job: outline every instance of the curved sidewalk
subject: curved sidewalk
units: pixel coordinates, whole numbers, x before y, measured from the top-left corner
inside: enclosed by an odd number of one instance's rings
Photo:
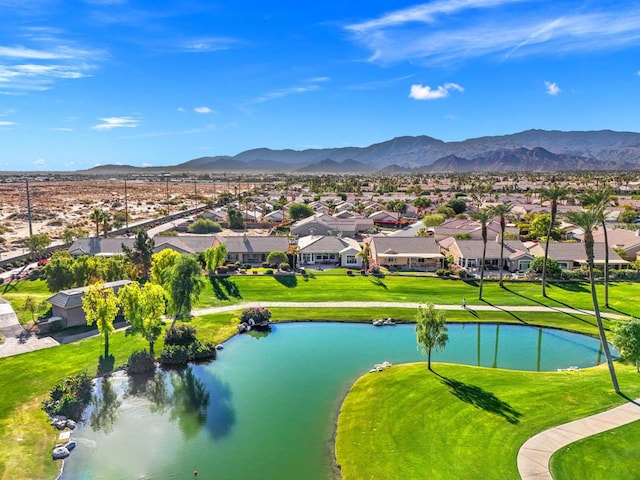
[[[532,437],[523,444],[518,452],[517,461],[519,473],[523,480],[553,480],[549,468],[549,463],[553,454],[560,449],[578,440],[640,420],[640,399],[633,401],[600,413],[551,428]]]

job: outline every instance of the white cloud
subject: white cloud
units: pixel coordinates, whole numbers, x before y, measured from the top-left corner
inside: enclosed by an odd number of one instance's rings
[[[32,162],[34,165],[41,166],[45,165],[45,160],[41,158],[38,159]]]
[[[123,117],[111,117],[99,118],[102,122],[91,127],[91,129],[98,130],[110,130],[116,128],[136,128],[139,124],[139,120],[128,116]]]
[[[203,38],[192,39],[185,41],[181,44],[180,49],[183,51],[194,53],[206,53],[229,49],[237,41],[234,39],[226,37],[207,37]]]
[[[318,77],[314,77],[310,79],[309,78],[309,82],[314,83],[322,83],[327,82],[331,80],[331,77],[325,76],[320,76]]]
[[[555,96],[559,94],[561,91],[560,87],[554,82],[545,81],[544,84],[546,88],[546,93],[549,95]]]
[[[185,112],[185,109],[182,107],[178,107],[177,110],[179,112]]]
[[[286,88],[275,90],[267,93],[248,102],[248,104],[258,104],[267,102],[273,100],[282,98],[293,95],[315,91],[319,90],[321,88],[316,84],[310,84],[312,85],[300,86],[294,86]]]
[[[421,60],[430,63],[442,63],[490,55],[496,56],[503,59],[518,56],[598,51],[632,47],[640,44],[640,5],[631,2],[624,4],[597,2],[591,12],[582,10],[575,13],[559,3],[547,2],[544,9],[538,7],[536,2],[511,0],[437,0],[433,2],[395,11],[377,18],[346,26],[346,30],[352,34],[354,40],[371,52],[369,60],[384,63]]]
[[[200,106],[194,108],[194,112],[201,114],[205,114],[212,113],[212,109],[206,106]]]
[[[430,100],[448,97],[451,90],[455,90],[460,92],[464,92],[464,88],[455,83],[447,83],[442,86],[439,86],[434,89],[427,85],[413,84],[410,89],[409,97],[418,100]]]
[[[15,125],[15,122],[10,121],[6,121],[2,120],[4,121],[0,121],[0,127],[12,126]]]

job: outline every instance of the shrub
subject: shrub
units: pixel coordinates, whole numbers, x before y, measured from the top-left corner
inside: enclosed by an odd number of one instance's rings
[[[229,269],[225,266],[220,266],[216,269],[216,273],[220,275],[226,274],[229,273]]]
[[[42,408],[49,416],[61,415],[79,422],[85,409],[91,399],[92,381],[85,372],[77,375],[68,376],[63,379],[50,390],[49,394],[49,398],[43,401]]]
[[[450,270],[441,268],[436,270],[435,273],[438,276],[445,276],[449,275],[450,271]]]
[[[268,268],[269,266],[270,265],[266,262],[262,262],[261,264],[262,268]]]
[[[245,309],[241,312],[240,319],[240,323],[248,323],[251,318],[255,323],[259,323],[270,320],[272,314],[268,308],[262,307],[252,307]]]
[[[266,269],[265,272],[265,274],[270,275],[274,274],[273,273],[273,270],[271,269]]]
[[[165,339],[164,341],[165,345],[175,345],[186,346],[190,345],[196,341],[196,330],[192,325],[179,324],[172,328],[167,329],[165,333]]]
[[[166,365],[182,365],[188,363],[189,359],[189,348],[185,346],[181,345],[165,345],[165,346],[159,358],[159,362]]]
[[[217,355],[217,352],[215,348],[215,345],[209,342],[204,342],[196,341],[192,346],[190,350],[190,356],[192,360],[200,360],[215,359]]]
[[[216,233],[223,231],[220,224],[209,219],[204,218],[200,217],[193,222],[186,230],[190,233],[201,234]]]
[[[290,265],[286,262],[283,262],[279,264],[279,270],[287,272],[291,270],[291,269]]]
[[[155,361],[152,355],[146,350],[133,352],[129,357],[126,369],[127,373],[131,374],[142,373],[152,371],[155,369]]]

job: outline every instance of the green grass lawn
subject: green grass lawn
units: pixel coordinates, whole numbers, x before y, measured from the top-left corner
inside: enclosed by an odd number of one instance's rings
[[[38,301],[44,300],[52,295],[46,288],[46,283],[42,280],[21,280],[0,286],[0,296],[11,304],[18,317],[19,322],[22,324],[32,321],[31,313],[23,310],[24,301],[28,296],[32,296]]]
[[[387,276],[382,278],[358,275],[348,276],[344,271],[315,272],[306,277],[294,276],[243,275],[209,281],[198,308],[252,301],[383,301],[452,304],[459,305],[462,297],[466,298],[469,310],[447,312],[448,321],[518,323],[557,327],[595,335],[594,321],[590,316],[557,313],[503,312],[473,312],[473,305],[532,305],[567,306],[592,309],[587,283],[551,285],[548,289],[549,298],[540,297],[540,284],[524,283],[507,283],[508,289],[500,289],[495,282],[485,282],[485,301],[477,301],[477,283],[426,277]],[[481,388],[482,399],[488,391],[523,413],[519,423],[504,425],[504,418],[463,402],[460,417],[452,405],[462,406],[442,383],[426,377],[417,383],[424,391],[417,389],[409,397],[425,402],[432,396],[435,403],[417,404],[420,409],[403,411],[407,430],[416,418],[406,412],[427,412],[436,407],[453,417],[451,423],[438,423],[436,418],[417,422],[425,428],[433,421],[433,431],[426,432],[440,443],[423,448],[447,450],[454,437],[469,447],[480,442],[480,437],[464,423],[473,420],[471,412],[477,413],[482,429],[502,427],[505,432],[501,438],[503,448],[516,449],[533,430],[564,421],[556,410],[550,413],[548,406],[566,405],[571,412],[562,415],[577,417],[590,409],[602,409],[622,400],[611,394],[605,371],[600,368],[566,375],[507,372],[452,366],[442,366],[453,379]],[[49,389],[64,376],[82,371],[95,374],[102,347],[100,338],[92,338],[75,343],[0,360],[0,480],[54,478],[58,465],[50,460],[49,450],[56,441],[56,433],[48,424],[40,406]],[[274,321],[319,320],[348,321],[370,321],[375,318],[386,317],[412,322],[416,311],[405,308],[272,308]],[[202,316],[191,320],[201,339],[218,343],[235,333],[238,312]],[[0,287],[0,296],[10,301],[17,311],[27,295],[45,298],[50,295],[43,280],[25,281]],[[614,283],[610,292],[613,311],[639,315],[640,306],[628,299],[638,297],[639,284]],[[131,352],[146,346],[139,337],[126,337],[120,332],[111,339],[111,349],[116,366],[125,362]],[[625,369],[620,383],[630,396],[638,395],[629,379],[639,384],[637,375],[628,374]],[[490,442],[496,445],[479,464],[500,460],[499,442]],[[447,465],[434,463],[445,469],[436,478],[489,478],[469,476],[447,476]],[[361,456],[355,452],[347,455],[357,462]],[[386,478],[416,478],[407,475]],[[448,430],[446,436],[440,431],[444,426]],[[587,390],[593,398],[586,398]],[[388,401],[404,401],[396,398]]]
[[[448,479],[519,479],[516,461],[517,451],[525,440],[546,428],[601,411],[626,400],[613,393],[606,367],[602,366],[576,372],[540,373],[500,370],[445,364],[434,364],[435,373],[429,371],[424,363],[392,367],[382,373],[364,375],[356,382],[344,401],[338,421],[336,444],[336,455],[344,480],[413,478]],[[632,367],[617,365],[622,392],[633,398],[640,396],[640,380]],[[634,441],[626,449],[634,452],[634,458],[625,465],[626,472],[638,470],[640,449]],[[587,473],[563,478],[595,478]],[[607,478],[630,478],[612,475]],[[601,459],[601,463],[608,464],[607,458]]]
[[[593,436],[569,445],[558,451],[551,459],[551,472],[555,480],[568,480],[579,479],[602,480],[636,478],[640,467],[639,457],[640,451],[636,446],[640,433],[640,422],[634,422],[625,426]]]

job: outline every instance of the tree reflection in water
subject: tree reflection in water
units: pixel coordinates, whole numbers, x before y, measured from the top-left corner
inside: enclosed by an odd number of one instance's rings
[[[122,403],[117,391],[113,388],[111,376],[106,376],[99,379],[100,392],[97,392],[92,399],[93,409],[90,414],[89,421],[91,428],[97,431],[102,430],[106,433],[112,432],[115,420],[116,422],[118,410]]]
[[[206,422],[207,416],[207,408],[209,404],[210,396],[205,384],[193,374],[192,366],[188,366],[187,368],[178,370],[172,370],[168,372],[169,377],[173,388],[173,394],[171,400],[171,409],[170,416],[171,420],[177,420],[179,426],[182,432],[187,439],[195,436]]]

